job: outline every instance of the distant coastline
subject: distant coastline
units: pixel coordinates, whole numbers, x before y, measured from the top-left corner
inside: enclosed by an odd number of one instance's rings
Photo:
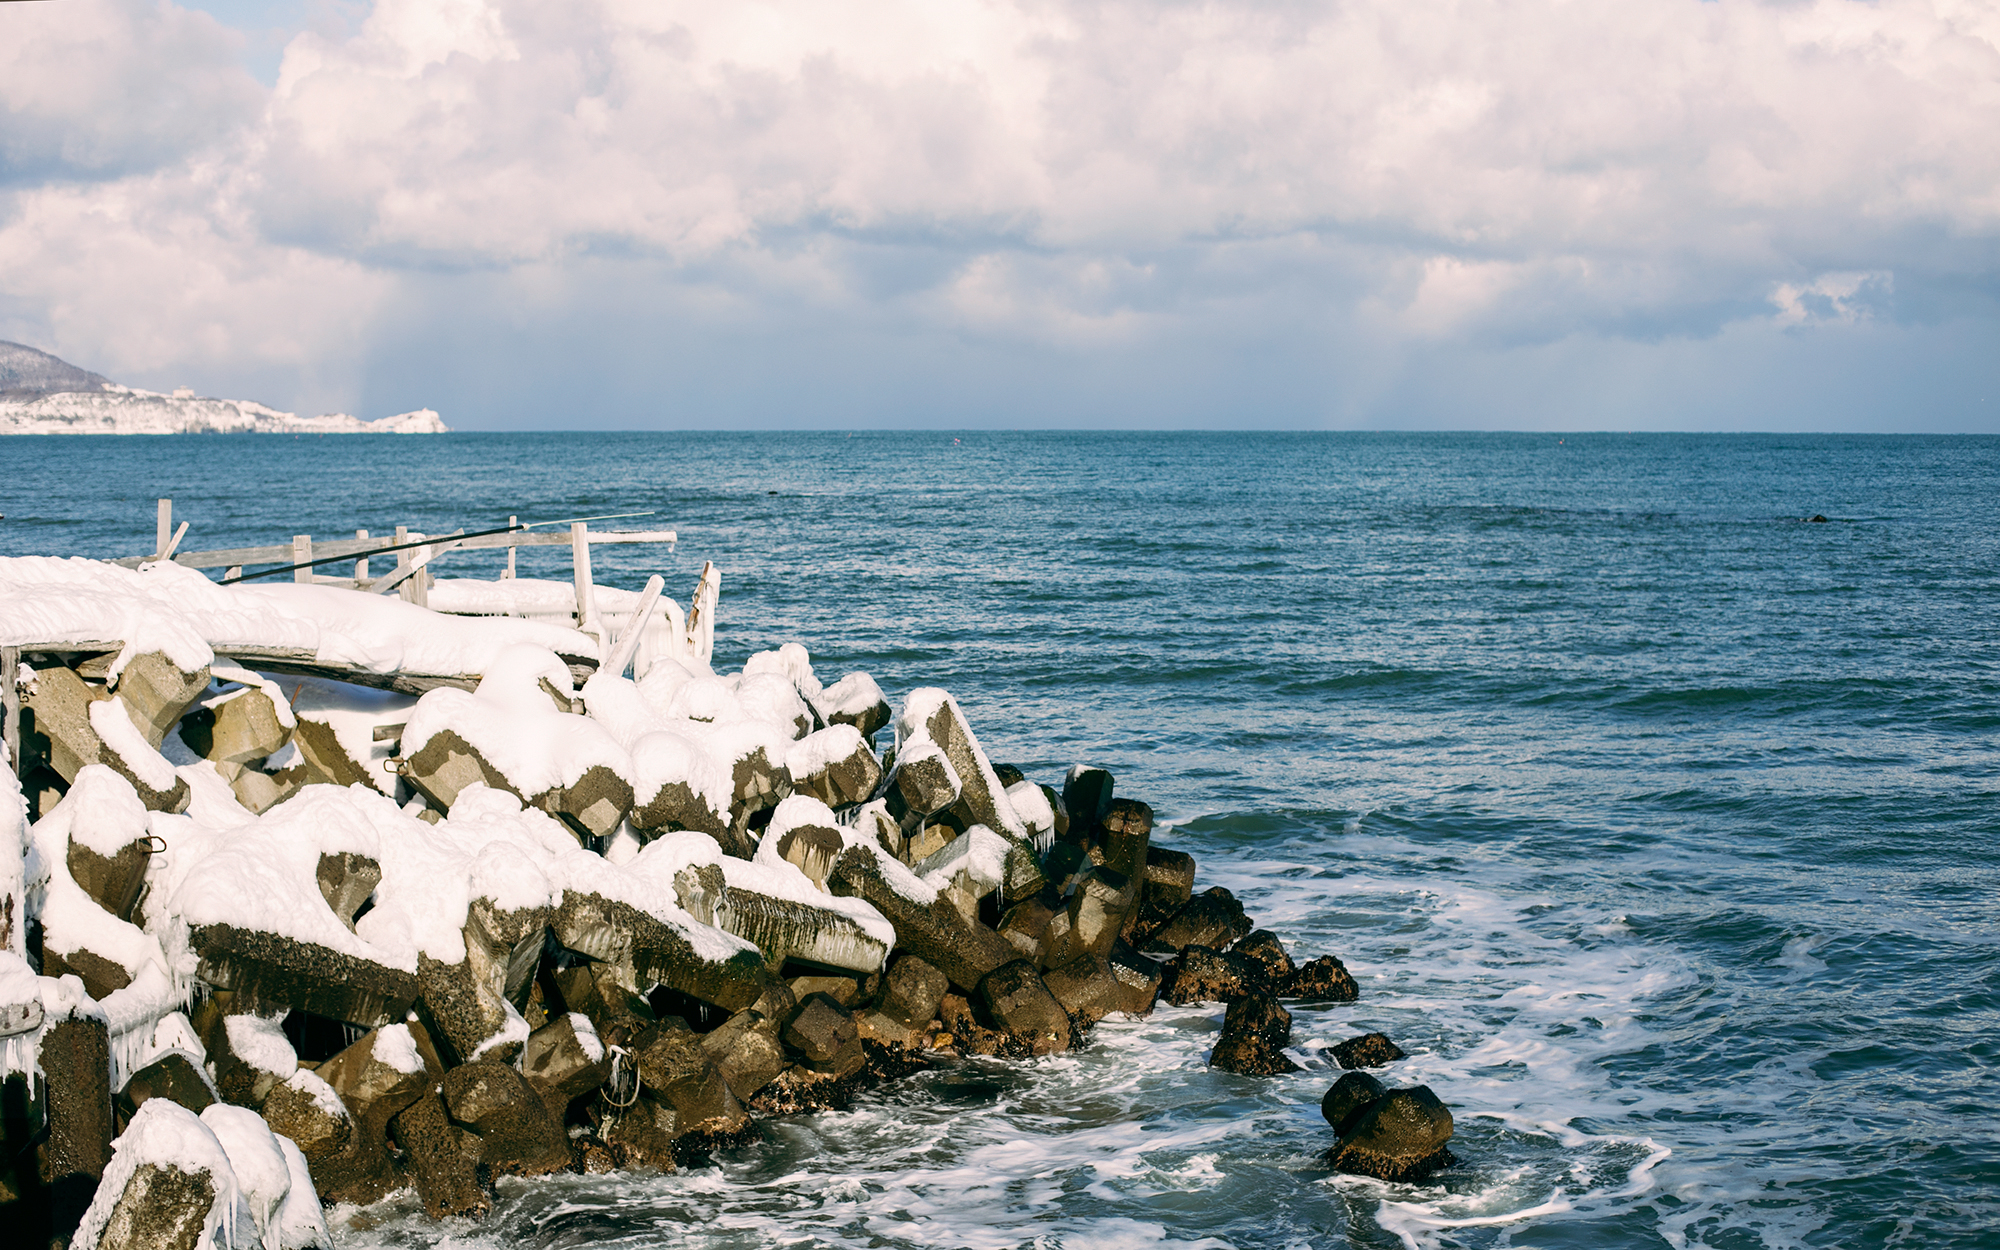
[[[265,433],[282,434],[429,434],[449,432],[438,413],[426,408],[370,421],[339,413],[305,418],[252,401],[199,397],[186,388],[167,395],[119,385],[39,350],[14,343],[0,342],[0,435]]]

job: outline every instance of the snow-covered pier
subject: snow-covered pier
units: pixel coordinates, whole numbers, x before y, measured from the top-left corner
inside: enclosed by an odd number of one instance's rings
[[[367,570],[329,585],[306,556],[292,581],[219,583],[177,560],[164,523],[153,559],[0,559],[0,661],[9,767],[0,771],[0,1203],[57,1241],[92,1247],[332,1245],[323,1204],[367,1203],[412,1186],[433,1216],[475,1216],[490,1208],[492,1176],[680,1166],[753,1130],[756,1118],[839,1104],[871,1083],[966,1054],[1044,1055],[1073,1047],[1108,1013],[1146,1014],[1158,1000],[1231,1004],[1212,1062],[1246,1074],[1289,1071],[1287,998],[1351,1000],[1355,982],[1331,955],[1298,966],[1224,889],[1198,890],[1193,859],[1153,840],[1153,812],[1088,765],[1042,784],[990,759],[959,701],[932,687],[890,701],[866,672],[824,682],[800,644],[756,654],[728,674],[713,667],[720,574],[705,566],[686,610],[659,591],[610,591],[581,571],[572,583],[407,577],[427,603],[371,592]],[[1339,1166],[1387,1177],[1419,1176],[1449,1160],[1450,1115],[1422,1090],[1388,1091],[1370,1079],[1338,1085]]]

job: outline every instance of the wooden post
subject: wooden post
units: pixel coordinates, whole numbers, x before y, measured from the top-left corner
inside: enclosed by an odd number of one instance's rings
[[[664,578],[656,574],[649,578],[642,592],[641,598],[624,631],[612,645],[599,672],[607,672],[614,676],[622,676],[632,661],[649,618],[663,591]]]
[[[358,587],[369,579],[369,560],[364,557],[356,561],[354,574]],[[357,540],[365,540],[370,536],[367,529],[357,529],[355,536]]]
[[[507,550],[507,560],[506,567],[502,580],[513,580],[516,576],[516,559],[517,547],[510,543]],[[517,526],[518,522],[517,517],[510,515],[509,520],[509,527]]]
[[[292,563],[307,566],[294,569],[294,579],[296,583],[312,584],[314,575],[309,563],[312,559],[312,547],[310,535],[295,535],[293,539],[293,556]]]
[[[10,767],[18,778],[21,771],[20,703],[17,685],[19,666],[19,651],[16,646],[0,647],[0,709],[4,709],[4,743]]]
[[[156,541],[154,551],[156,558],[162,558],[167,551],[170,537],[172,533],[172,502],[170,498],[160,498],[157,503]]]
[[[419,606],[428,607],[428,592],[432,579],[429,570],[429,561],[436,553],[433,547],[426,545],[414,554],[425,562],[407,581],[413,588],[410,601]],[[419,532],[415,537],[420,540],[429,536]]]
[[[602,630],[597,621],[587,527],[586,522],[572,522],[571,530],[573,570],[577,609],[577,628],[581,631],[602,637]]]
[[[398,597],[407,602],[414,602],[414,589],[407,578],[397,586]],[[395,553],[397,571],[402,570],[410,564],[412,559],[412,551],[403,550]],[[399,547],[408,541],[408,528],[400,525],[395,528],[394,544]]]
[[[239,565],[235,565],[226,567],[224,572],[224,576],[226,580],[238,579],[242,576],[243,566]]]

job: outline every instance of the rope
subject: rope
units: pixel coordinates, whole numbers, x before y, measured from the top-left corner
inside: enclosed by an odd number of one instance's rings
[[[634,1105],[639,1098],[643,1084],[635,1064],[631,1070],[632,1088],[630,1096],[621,1102],[616,1093],[619,1085],[623,1063],[632,1053],[626,1048],[612,1043],[609,1047],[613,1057],[610,1077],[601,1094],[606,1104],[616,1111],[621,1111]]]

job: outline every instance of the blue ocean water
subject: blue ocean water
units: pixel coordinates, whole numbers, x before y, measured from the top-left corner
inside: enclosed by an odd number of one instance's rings
[[[122,555],[151,550],[154,497],[171,495],[194,550],[407,525],[428,531],[648,508],[682,535],[679,549],[599,548],[599,579],[634,587],[656,570],[684,597],[705,558],[724,570],[717,667],[783,641],[804,641],[825,679],[862,667],[891,693],[937,684],[956,692],[992,754],[1051,782],[1078,759],[1103,764],[1173,824],[1162,832],[1303,956],[1337,952],[1361,982],[1360,1002],[1295,1011],[1296,1076],[1259,1081],[1205,1068],[1220,1009],[1186,1008],[1099,1026],[1087,1051],[1029,1063],[976,1062],[880,1090],[848,1112],[768,1122],[759,1141],[683,1174],[511,1184],[486,1224],[433,1227],[405,1203],[341,1214],[344,1246],[1101,1246],[1970,1247],[2000,1244],[1999,668],[2000,439],[1776,436],[855,433],[466,435],[413,439],[218,437],[0,440],[0,554]],[[1385,1075],[1429,1084],[1454,1110],[1462,1166],[1421,1187],[1329,1175],[1318,1098],[1336,1074],[1320,1047],[1379,1027],[1411,1053]],[[524,553],[522,573],[567,577],[566,554]],[[497,568],[492,557],[457,556],[472,576]]]

